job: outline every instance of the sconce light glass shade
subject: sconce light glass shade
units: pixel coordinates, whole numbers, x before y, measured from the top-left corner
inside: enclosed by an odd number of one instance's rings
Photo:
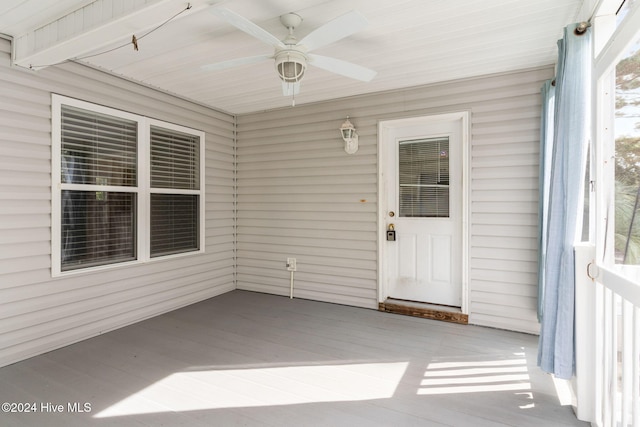
[[[356,129],[355,128],[351,122],[350,122],[348,116],[347,118],[340,128],[341,133],[344,140],[351,139],[355,134]]]
[[[345,151],[349,154],[354,154],[358,149],[358,136],[355,128],[351,122],[350,122],[348,116],[347,118],[340,128],[341,135],[345,143]]]
[[[345,140],[352,139],[355,133],[355,129],[352,127],[350,128],[341,128],[342,136],[343,139]]]
[[[276,54],[275,61],[276,69],[281,80],[287,83],[295,83],[301,81],[306,69],[306,58],[302,53],[288,50],[289,51],[283,51]]]

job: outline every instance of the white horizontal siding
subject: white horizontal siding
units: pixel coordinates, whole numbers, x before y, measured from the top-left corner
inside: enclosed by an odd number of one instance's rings
[[[0,366],[7,364],[234,289],[235,211],[234,182],[234,117],[126,81],[77,64],[67,64],[36,72],[9,67],[9,42],[0,39]],[[201,130],[206,133],[206,250],[204,254],[151,263],[51,279],[51,93],[57,93]]]
[[[540,89],[542,81],[551,77],[552,69],[539,69],[473,79],[239,116],[237,126],[238,184],[238,288],[288,295],[290,277],[285,267],[286,257],[297,257],[298,270],[295,274],[295,296],[373,308],[377,308],[377,179],[378,175],[377,126],[379,121],[438,113],[466,110],[471,111],[469,276],[470,282],[470,323],[536,333],[537,261],[538,164]],[[337,129],[348,114],[357,129],[360,139],[360,150],[354,155],[346,155]]]

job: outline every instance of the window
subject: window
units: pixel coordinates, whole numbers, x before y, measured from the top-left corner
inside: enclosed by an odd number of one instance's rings
[[[623,0],[619,6],[616,11],[616,26],[619,26],[620,24],[625,18],[633,5],[637,0]]]
[[[596,102],[598,119],[598,138],[601,145],[603,186],[605,194],[602,198],[600,217],[606,218],[606,226],[600,238],[602,255],[604,266],[610,267],[629,279],[640,280],[640,34],[637,23],[640,18],[637,1],[627,0],[623,3],[614,1],[617,12],[618,27],[600,43],[607,46],[595,61],[598,80],[598,98]]]
[[[199,150],[200,138],[196,135],[169,130],[158,126],[151,126],[151,166],[150,170],[152,191],[150,199],[151,224],[150,247],[150,255],[154,257],[188,251],[198,247],[199,226],[198,217],[199,208],[200,162]]]
[[[615,111],[613,123],[615,142],[615,256],[616,263],[636,265],[640,265],[640,187],[640,38],[638,38],[623,55],[616,65],[615,70]]]
[[[77,100],[53,95],[53,154],[52,271],[54,275],[124,263],[137,263],[168,256],[200,252],[204,250],[203,224],[204,220],[203,161],[204,136],[202,132]]]
[[[399,141],[399,207],[400,217],[436,217],[449,218],[449,137]]]

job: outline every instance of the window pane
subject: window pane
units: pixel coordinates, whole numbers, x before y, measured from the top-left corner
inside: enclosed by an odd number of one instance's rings
[[[399,211],[401,217],[449,217],[449,137],[401,141],[399,147]]]
[[[151,131],[151,187],[156,188],[185,189],[195,190],[199,189],[199,137],[194,135],[152,126]]]
[[[199,196],[195,195],[169,194],[151,194],[151,257],[159,256],[199,250]]]
[[[591,197],[590,199],[591,191],[591,146],[589,145],[587,149],[587,162],[585,170],[584,187],[583,185],[584,193],[583,192],[584,199],[582,217],[582,225],[581,242],[590,242],[590,215]]]
[[[620,5],[616,13],[616,26],[619,26],[621,22],[625,19],[632,6],[637,0],[623,0]]]
[[[74,107],[62,105],[61,134],[61,183],[105,185],[116,186],[136,186],[137,138],[137,123],[133,121],[89,111]]]
[[[639,39],[616,66],[616,99],[615,122],[616,154],[615,177],[616,186],[615,190],[615,263],[639,265],[640,261],[640,111],[640,41]]]
[[[136,194],[132,193],[112,192],[96,192],[63,190],[61,201],[62,220],[61,235],[61,261],[62,271],[66,271],[86,267],[108,264],[136,259],[136,241],[135,218]]]

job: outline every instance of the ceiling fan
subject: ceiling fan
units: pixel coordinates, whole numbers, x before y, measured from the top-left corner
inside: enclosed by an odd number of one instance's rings
[[[367,20],[363,15],[354,10],[336,18],[316,29],[299,41],[294,37],[294,29],[302,22],[302,18],[293,12],[281,16],[280,21],[288,30],[288,36],[282,41],[273,35],[242,16],[228,9],[222,8],[213,8],[212,12],[220,17],[230,24],[263,42],[273,46],[275,50],[272,55],[261,55],[234,59],[227,61],[205,65],[201,69],[212,71],[225,69],[246,64],[256,63],[271,59],[275,59],[275,68],[282,82],[283,95],[292,96],[299,93],[301,82],[308,64],[334,73],[354,79],[367,82],[373,79],[377,73],[373,70],[339,59],[308,53],[311,51],[325,46],[344,38],[361,30],[367,25]]]

